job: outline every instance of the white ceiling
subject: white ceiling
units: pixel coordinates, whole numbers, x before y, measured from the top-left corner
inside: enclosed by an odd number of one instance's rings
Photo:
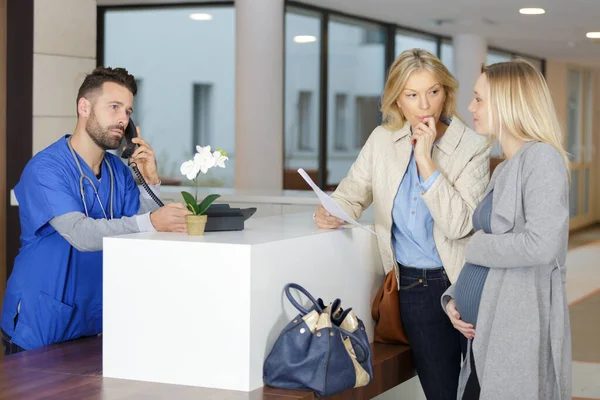
[[[600,31],[600,0],[393,0],[301,0],[302,3],[341,11],[348,14],[363,16],[375,20],[389,22],[424,31],[450,36],[457,33],[475,33],[486,37],[489,45],[517,52],[545,58],[562,60],[600,67],[600,41],[593,41],[584,37],[587,31]],[[98,0],[99,5],[164,3],[183,3],[189,1],[183,0]],[[523,7],[543,7],[547,14],[535,16],[520,15],[518,10]]]

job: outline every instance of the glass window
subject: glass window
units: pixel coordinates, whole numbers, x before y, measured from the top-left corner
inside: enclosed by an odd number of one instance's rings
[[[211,112],[212,98],[212,84],[194,84],[193,93],[193,140],[191,144],[192,148],[195,148],[196,144],[212,143],[212,135],[211,128],[213,116]]]
[[[356,127],[354,144],[354,148],[359,151],[363,147],[374,128],[381,123],[381,118],[379,108],[379,97],[373,96],[356,96],[356,103],[355,107],[356,113]]]
[[[512,57],[511,53],[494,50],[488,50],[488,53],[486,59],[486,65],[495,64],[495,63],[511,61]]]
[[[495,63],[511,61],[513,56],[509,53],[500,51],[493,50],[489,50],[486,59],[486,65],[495,64]],[[503,155],[501,146],[498,140],[493,142],[490,157],[502,157]]]
[[[585,76],[586,84],[585,82],[586,92],[586,104],[585,111],[586,115],[585,158],[585,162],[591,162],[594,148],[593,147],[593,118],[594,114],[593,109],[593,85],[592,76],[590,72],[585,72]]]
[[[314,120],[312,113],[312,92],[308,91],[300,91],[299,93],[297,118],[299,127],[298,130],[298,138],[297,149],[301,151],[306,151],[313,152],[316,148],[313,144],[314,135],[311,135],[311,126]]]
[[[348,123],[348,119],[349,117],[347,109],[347,94],[336,94],[335,99],[335,122],[334,145],[334,151],[348,151],[348,139],[347,137],[349,124]]]
[[[529,62],[541,72],[542,72],[543,60],[538,58],[532,57],[517,55],[512,54],[512,53],[499,50],[488,50],[486,61],[486,65],[488,65],[500,62],[505,62],[510,61],[516,59],[521,59],[525,60]]]
[[[570,217],[574,217],[578,215],[579,205],[579,170],[571,170],[571,182],[569,203],[570,211]]]
[[[426,50],[437,56],[437,41],[436,37],[398,29],[395,38],[395,54],[397,56],[407,49],[418,48]]]
[[[385,81],[385,30],[382,26],[369,24],[346,18],[340,18],[331,16],[328,27],[328,50],[328,82],[327,139],[328,143],[327,176],[327,186],[337,185],[347,173],[369,135],[381,122],[380,108],[379,104]],[[343,94],[343,101],[339,94]]]
[[[581,142],[581,127],[582,89],[582,75],[580,71],[574,70],[568,70],[568,92],[567,115],[567,151],[569,152],[571,161],[580,162],[581,160],[580,146]]]
[[[443,40],[441,47],[441,53],[440,58],[443,63],[448,69],[454,75],[453,54],[453,46],[451,41],[447,40]]]
[[[134,98],[133,107],[135,115],[134,121],[144,121],[145,108],[144,99],[144,80],[140,78],[136,77],[135,81],[137,86],[137,94]]]
[[[284,189],[293,189],[297,190],[310,189],[297,172],[297,168],[303,168],[314,181],[318,183],[318,159],[320,108],[320,42],[322,37],[321,32],[321,15],[293,7],[287,7],[285,17],[285,49],[284,60],[285,64],[284,119]]]
[[[140,128],[143,136],[152,146],[156,154],[159,170],[163,183],[189,183],[179,172],[181,163],[192,156],[195,150],[194,144],[207,145],[227,151],[230,160],[227,169],[216,168],[206,175],[200,175],[201,185],[233,187],[233,179],[235,156],[235,123],[233,110],[235,90],[235,12],[233,7],[178,7],[173,8],[121,10],[109,9],[105,13],[104,65],[114,67],[119,66],[127,68],[142,84],[135,102],[135,108],[132,118]],[[190,14],[205,14],[204,20],[192,19]]]

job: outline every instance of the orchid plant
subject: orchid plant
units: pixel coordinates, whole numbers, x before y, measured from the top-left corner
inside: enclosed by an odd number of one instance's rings
[[[205,213],[208,208],[220,195],[216,194],[211,194],[207,196],[198,204],[198,186],[197,177],[200,172],[206,174],[210,168],[216,167],[225,168],[225,161],[228,161],[227,153],[219,149],[215,151],[211,151],[211,146],[196,146],[196,153],[192,160],[185,161],[180,168],[180,172],[190,180],[194,181],[196,189],[195,196],[185,191],[181,192],[187,208],[195,215],[201,215]]]

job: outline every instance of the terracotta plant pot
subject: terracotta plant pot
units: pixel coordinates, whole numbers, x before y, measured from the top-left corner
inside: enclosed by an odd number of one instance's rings
[[[204,235],[205,228],[207,220],[207,215],[187,215],[185,218],[187,227],[188,235],[196,236],[200,236]]]

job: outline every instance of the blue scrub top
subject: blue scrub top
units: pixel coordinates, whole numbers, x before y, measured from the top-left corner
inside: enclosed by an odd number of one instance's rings
[[[68,134],[37,154],[28,162],[14,191],[18,201],[21,226],[21,247],[8,283],[2,311],[1,328],[12,337],[12,342],[27,350],[84,336],[96,335],[102,331],[102,252],[80,252],[69,244],[49,223],[52,218],[71,212],[85,212],[80,191],[80,173],[67,144]],[[111,166],[114,174],[113,218],[137,215],[140,206],[139,191],[130,171],[120,158],[107,152],[105,158]],[[102,162],[101,179],[97,179],[90,167],[77,155],[84,174],[94,182],[106,214],[110,219],[110,174],[106,165]],[[85,178],[83,182],[86,202],[90,218],[103,219],[104,215],[89,181]]]

